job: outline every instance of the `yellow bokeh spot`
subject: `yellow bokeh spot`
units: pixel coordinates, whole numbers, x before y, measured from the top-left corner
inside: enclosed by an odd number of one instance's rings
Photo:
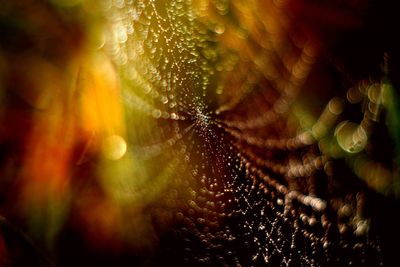
[[[347,121],[344,121],[338,125],[335,131],[336,138],[339,145],[343,150],[349,153],[357,153],[363,150],[366,146],[368,137],[363,127],[355,123]]]
[[[110,136],[109,136],[104,140],[102,148],[103,154],[107,159],[113,160],[117,160],[122,158],[125,154],[127,150],[127,144],[126,142],[121,136],[117,135],[112,135]]]

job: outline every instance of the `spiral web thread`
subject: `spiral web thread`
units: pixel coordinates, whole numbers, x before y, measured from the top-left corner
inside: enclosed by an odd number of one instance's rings
[[[336,150],[324,144],[333,144],[333,131],[343,110],[344,100],[337,98],[331,99],[318,118],[312,118],[306,123],[300,121],[299,107],[300,91],[318,55],[318,47],[304,38],[287,33],[288,21],[281,9],[272,3],[259,1],[186,1],[122,0],[118,1],[104,1],[104,10],[111,23],[105,49],[119,66],[124,87],[123,97],[127,112],[137,119],[131,125],[129,141],[135,145],[136,159],[146,166],[158,165],[160,170],[148,171],[151,182],[142,185],[141,192],[153,201],[156,194],[162,200],[155,210],[159,217],[166,216],[157,213],[160,209],[166,211],[173,224],[173,247],[168,251],[179,256],[187,263],[221,266],[248,266],[259,265],[284,266],[327,266],[360,265],[375,266],[383,263],[379,242],[371,221],[364,212],[368,194],[360,181],[348,186],[336,171],[337,167],[332,157]],[[370,101],[364,92],[367,85],[360,83],[354,88],[361,88],[355,93],[351,88],[347,94],[359,94],[366,101]],[[373,118],[371,111],[366,111],[362,123],[368,124]],[[348,149],[356,149],[362,140]],[[375,104],[379,110],[379,102],[371,101]],[[179,264],[180,259],[170,259]]]

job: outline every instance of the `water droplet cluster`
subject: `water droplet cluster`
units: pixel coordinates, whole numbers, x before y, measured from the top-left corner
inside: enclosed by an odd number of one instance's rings
[[[347,92],[347,104],[356,105],[363,97],[369,99],[367,116],[363,123],[340,122],[345,100],[338,98],[331,99],[316,118],[303,109],[298,113],[301,96],[300,92],[318,54],[318,47],[304,36],[289,36],[285,31],[289,20],[280,5],[258,1],[186,1],[126,0],[111,2],[104,8],[111,25],[104,49],[111,55],[118,66],[123,85],[123,99],[128,119],[128,138],[137,162],[141,162],[147,181],[140,190],[142,194],[160,200],[156,210],[164,209],[170,216],[168,221],[174,231],[174,253],[188,262],[194,262],[208,266],[256,266],[260,265],[283,266],[341,266],[353,263],[382,264],[379,242],[371,230],[370,218],[365,215],[366,195],[361,187],[349,188],[339,179],[335,160],[348,154],[360,156],[368,141],[367,120],[375,120],[380,107],[380,90],[372,86],[364,93],[353,88]]]

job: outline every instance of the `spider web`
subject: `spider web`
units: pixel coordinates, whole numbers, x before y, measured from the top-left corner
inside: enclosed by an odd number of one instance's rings
[[[364,213],[369,190],[353,175],[342,176],[342,167],[335,159],[341,148],[332,135],[343,110],[344,100],[333,97],[316,115],[304,107],[305,100],[299,93],[313,67],[319,51],[312,41],[288,31],[288,18],[277,5],[260,1],[181,1],[127,0],[103,2],[103,8],[111,24],[104,49],[114,58],[119,67],[123,85],[123,98],[128,120],[128,141],[133,147],[134,160],[142,167],[142,182],[131,190],[149,205],[159,236],[160,244],[159,261],[163,263],[227,266],[331,266],[356,265],[375,266],[383,264],[379,243],[370,218]],[[347,149],[356,149],[363,141],[362,137],[356,144],[345,143]],[[369,101],[362,91],[366,86],[359,84],[360,95]],[[364,124],[373,118],[364,114]],[[355,93],[353,88],[347,94]]]

